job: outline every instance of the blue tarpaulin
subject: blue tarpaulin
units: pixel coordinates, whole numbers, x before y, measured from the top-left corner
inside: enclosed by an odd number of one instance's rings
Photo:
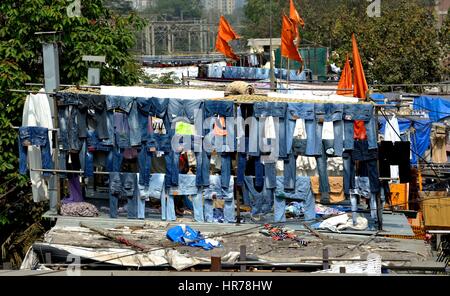
[[[440,121],[442,119],[450,116],[450,99],[448,98],[433,96],[422,96],[414,99],[414,110],[423,110],[429,113],[429,117],[431,121],[436,122]]]
[[[205,239],[201,233],[197,231],[186,225],[181,225],[175,226],[169,229],[166,234],[167,238],[173,242],[193,247],[200,247],[206,250],[210,250],[216,247],[221,247],[220,243],[217,242],[210,239]]]

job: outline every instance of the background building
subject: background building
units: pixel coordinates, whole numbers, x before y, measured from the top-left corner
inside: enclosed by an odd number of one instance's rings
[[[136,10],[143,10],[154,5],[156,1],[157,0],[133,0],[133,5]]]
[[[234,0],[203,0],[202,2],[205,10],[216,10],[220,12],[222,14],[233,14],[233,13],[237,6],[236,5],[237,2],[241,3],[244,0],[238,0],[240,1]]]

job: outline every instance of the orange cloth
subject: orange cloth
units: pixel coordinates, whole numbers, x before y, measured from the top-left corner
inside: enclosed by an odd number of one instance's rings
[[[300,16],[296,8],[293,0],[290,0],[290,11],[289,18],[294,22],[295,26],[295,31],[294,31],[297,41],[297,47],[300,43],[300,36],[298,28],[299,25],[303,27],[304,27],[305,24],[303,19]]]
[[[338,84],[338,90],[337,93],[338,95],[351,96],[354,94],[351,90],[353,86],[352,69],[351,71],[350,61],[348,55],[347,56],[346,61],[340,80]],[[345,91],[339,89],[351,89]]]
[[[234,60],[239,60],[239,57],[234,53],[232,49],[226,41],[219,36],[218,37],[216,43],[216,50],[219,52],[223,53],[225,56]]]
[[[359,140],[367,140],[367,132],[365,126],[365,122],[363,121],[354,121],[354,139]]]
[[[343,187],[343,177],[331,177],[330,175],[329,179],[330,191],[330,202],[333,203],[337,203],[342,201],[346,199],[345,198]],[[321,193],[320,195],[319,188],[319,178],[318,176],[315,176],[311,177],[311,184],[313,193],[315,196],[316,201],[320,202]]]
[[[356,39],[354,34],[352,35],[353,59],[353,68],[355,77],[354,80],[354,97],[360,98],[363,100],[367,99],[366,98],[366,94],[368,90],[368,86],[366,80],[358,48]]]
[[[227,42],[237,39],[241,38],[240,37],[233,29],[224,16],[221,16],[220,19],[218,33],[221,37],[221,38]]]
[[[214,135],[219,136],[226,136],[227,134],[227,132],[225,124],[225,119],[224,117],[220,117],[216,119],[214,126]]]
[[[216,43],[216,50],[222,53],[227,57],[235,60],[239,60],[239,57],[234,53],[232,49],[228,43],[230,41],[240,38],[234,31],[231,26],[223,16],[222,15],[220,19],[218,33]]]
[[[281,40],[281,55],[289,59],[295,60],[303,64],[303,60],[294,42],[295,38],[296,30],[296,26],[293,21],[292,21],[285,15],[283,15],[282,23]]]
[[[393,207],[400,209],[408,210],[409,189],[409,184],[390,184],[391,198],[391,202]]]

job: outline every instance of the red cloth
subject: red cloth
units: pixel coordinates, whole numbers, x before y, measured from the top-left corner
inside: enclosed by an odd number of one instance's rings
[[[354,121],[354,139],[361,140],[367,140],[367,134],[364,121]]]

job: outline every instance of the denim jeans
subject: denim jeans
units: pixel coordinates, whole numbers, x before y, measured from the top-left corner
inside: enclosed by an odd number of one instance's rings
[[[149,183],[143,185],[139,185],[141,198],[153,198],[161,200],[161,219],[169,221],[176,221],[175,209],[174,196],[172,195],[166,194],[165,178],[164,174],[152,174]]]
[[[269,163],[265,163],[264,166],[265,181],[265,185],[267,189],[275,189],[277,185],[276,180],[276,164],[275,162],[271,162]]]
[[[167,194],[167,189],[165,189],[161,197],[161,219],[164,221],[176,221],[176,217],[174,200],[174,196],[172,195]]]
[[[344,188],[344,192],[347,199],[349,198],[350,194],[350,190],[355,188],[355,164],[352,158],[351,151],[344,151],[343,156],[343,162],[344,174],[343,178]]]
[[[137,218],[137,202],[138,194],[137,179],[137,175],[133,173],[125,173],[111,172],[109,178],[109,184],[110,194],[109,198],[110,202],[110,218],[117,218],[118,200],[122,197],[129,199],[127,205],[128,218]]]
[[[85,157],[84,166],[82,162],[82,169],[85,173],[84,172],[85,177],[94,177],[94,155],[97,153],[106,153],[106,167],[112,167],[112,156],[111,152],[112,148],[111,146],[104,145],[104,143],[99,139],[97,135],[97,131],[93,130],[88,130],[87,133],[86,145],[83,145],[83,149],[81,149],[85,151]],[[65,158],[64,161],[65,164]]]
[[[139,173],[139,185],[148,185],[150,180],[150,176],[151,168],[152,158],[154,154],[154,151],[150,150],[153,148],[147,146],[146,144],[142,144],[142,146],[140,150],[138,155]]]
[[[191,175],[179,174],[179,186],[170,188],[168,193],[170,200],[174,200],[176,196],[193,196],[194,214],[194,219],[198,222],[204,222],[203,215],[203,205],[201,201],[202,197],[201,192],[196,185],[196,175]]]
[[[19,173],[23,175],[27,174],[28,152],[28,146],[34,145],[40,147],[42,167],[44,169],[53,169],[53,162],[51,154],[51,145],[49,141],[48,132],[49,132],[47,128],[39,127],[20,127],[18,140],[19,146]],[[52,174],[48,172],[44,172],[43,175],[45,176],[49,176]]]
[[[321,199],[325,202],[329,202],[329,195],[330,189],[328,175],[327,165],[327,161],[329,156],[333,156],[333,154],[329,154],[326,152],[332,150],[334,146],[333,144],[334,140],[322,140],[322,150],[321,148],[322,153],[320,156],[316,156],[317,167],[319,175],[319,190],[321,194]]]
[[[245,185],[243,189],[244,200],[250,201],[249,206],[252,208],[251,213],[253,215],[262,214],[266,214],[271,212],[273,203],[273,190],[267,189],[264,185],[259,193],[255,188],[254,178],[249,176],[244,177]]]
[[[376,132],[377,128],[375,118],[373,114],[373,105],[369,104],[344,104],[343,112],[344,124],[344,149],[350,150],[354,150],[354,122],[359,120],[364,121],[368,139],[369,149],[377,149],[377,141]]]
[[[295,185],[295,189],[292,191],[286,191],[284,188],[284,178],[279,176],[277,178],[277,186],[275,191],[274,210],[274,222],[285,222],[286,220],[285,212],[286,204],[286,199],[303,200],[305,204],[305,211],[304,215],[305,221],[311,221],[316,218],[315,209],[315,199],[311,188],[310,177],[306,177],[300,176],[296,177]]]
[[[278,121],[278,133],[276,133],[277,138],[276,143],[278,150],[278,156],[282,158],[287,157],[286,134],[286,123],[285,123],[287,112],[287,103],[275,102],[258,102],[254,104],[254,115],[261,123],[261,118],[273,117],[278,119],[274,122]]]
[[[234,107],[234,103],[231,101],[204,101],[204,116],[205,122],[208,126],[204,126],[204,132],[203,136],[207,136],[209,132],[212,137],[212,141],[217,152],[234,152],[235,148]],[[222,136],[214,135],[213,128],[214,123],[216,123],[219,116],[225,118],[226,130],[227,136]]]
[[[106,99],[104,95],[80,94],[78,95],[79,101],[79,110],[80,114],[79,127],[79,137],[83,138],[87,137],[88,124],[88,119],[92,119],[94,123],[94,128],[100,140],[101,139],[108,139],[107,123],[106,114],[107,113],[106,106]],[[90,115],[92,111],[93,111],[93,116]]]
[[[172,139],[171,143],[175,143],[180,147],[182,146],[188,149],[198,149],[198,145],[193,145],[198,142],[197,137],[202,135],[203,117],[203,101],[199,100],[191,100],[171,99],[168,104],[167,113],[167,120],[170,127],[166,126],[166,129],[171,131],[167,133],[171,135]],[[166,166],[170,168],[170,172],[168,171],[169,175],[166,175],[166,180],[168,180],[166,186],[178,186],[178,179],[179,171],[178,164],[180,151],[174,151],[171,146],[170,156],[171,154],[171,159]],[[175,135],[175,122],[187,122],[195,126],[195,136],[190,136],[191,144],[185,143],[180,143],[179,139],[184,139],[186,138],[179,135]]]
[[[107,115],[107,128],[109,137],[108,144],[112,146],[115,142],[118,145],[141,146],[141,134],[137,104],[133,97],[117,96],[106,96],[106,104],[108,112]],[[123,131],[128,127],[128,135]],[[116,117],[115,114],[122,114],[122,117]],[[114,112],[114,110],[120,110],[123,112]],[[114,141],[114,137],[120,137]],[[119,130],[119,134],[117,134],[117,129]],[[119,127],[115,125],[119,123]],[[121,147],[125,149],[129,147]]]
[[[343,112],[344,108],[344,104],[332,104],[328,103],[326,104],[315,104],[315,115],[317,124],[316,127],[316,143],[319,143],[322,138],[323,122],[333,122],[334,143],[333,146],[334,152],[333,154],[337,156],[342,156],[344,145],[343,135],[344,131]],[[319,150],[315,151],[319,153]]]
[[[79,126],[81,117],[80,112],[78,107],[79,101],[77,94],[67,93],[60,93],[56,94],[58,109],[59,132],[58,133],[58,142],[60,146],[59,149],[61,150],[78,152],[81,148],[82,142],[80,139],[80,128]],[[83,127],[86,127],[85,123]]]
[[[231,223],[235,222],[235,213],[234,190],[234,183],[233,178],[230,178],[230,186],[227,188],[222,188],[221,183],[222,176],[212,175],[210,178],[210,186],[204,188],[204,213],[205,221],[210,223],[213,222],[213,198],[224,199],[224,219],[225,223]]]
[[[371,193],[378,193],[380,190],[381,183],[380,185],[378,166],[378,149],[370,149],[369,146],[368,141],[363,141],[357,140],[359,141],[354,141],[354,149],[352,152],[352,157],[353,161],[360,161],[360,169],[365,164],[366,171],[370,181]]]
[[[236,184],[239,186],[243,186],[244,185],[244,181],[246,169],[247,167],[248,157],[247,153],[238,153],[237,176],[236,180]],[[261,157],[259,156],[254,158],[255,160],[255,186],[260,187],[262,187],[264,183],[264,166],[261,162]],[[245,142],[247,149],[249,145],[249,138],[245,138]]]
[[[316,130],[316,125],[315,114],[314,109],[315,105],[311,103],[288,103],[287,111],[286,134],[286,142],[287,150],[289,153],[292,151],[294,128],[295,130],[296,120],[299,119],[304,119],[307,136],[305,156],[311,156],[318,155],[320,151],[317,149],[320,149],[319,142],[317,142],[317,137],[315,136]]]
[[[290,153],[287,160],[284,160],[284,176],[283,181],[284,179],[284,189],[287,190],[291,190],[295,189],[295,184],[297,172],[296,171],[296,163],[297,155],[294,153]]]
[[[166,119],[167,110],[169,101],[168,99],[154,98],[137,98],[136,101],[138,113],[138,118],[139,126],[141,133],[141,139],[144,143],[148,141],[151,136],[148,132],[147,125],[148,127],[149,116],[156,116],[157,118]],[[165,125],[168,122],[164,122]]]

